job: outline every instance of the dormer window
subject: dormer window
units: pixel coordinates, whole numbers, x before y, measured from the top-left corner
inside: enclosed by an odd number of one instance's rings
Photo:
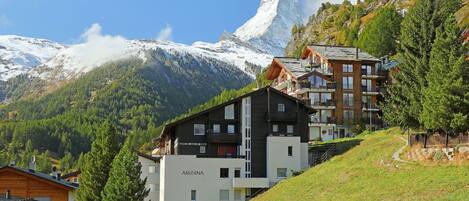
[[[285,112],[285,105],[281,103],[279,104],[278,105],[278,112]]]

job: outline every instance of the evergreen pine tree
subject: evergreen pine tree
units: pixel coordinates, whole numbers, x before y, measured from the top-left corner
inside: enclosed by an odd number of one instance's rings
[[[452,14],[446,21],[442,29],[437,31],[437,36],[431,52],[430,65],[430,70],[427,75],[428,87],[423,90],[423,109],[421,118],[426,129],[431,129],[443,131],[449,134],[469,129],[469,121],[468,117],[469,113],[469,62],[465,61],[465,46],[461,44],[459,37],[461,32],[456,23],[455,17]]]
[[[46,150],[46,151],[39,155],[36,159],[36,170],[43,173],[48,174],[52,172],[52,162],[50,158],[49,157],[50,154],[48,150]]]
[[[440,26],[450,14],[455,12],[458,8],[460,3],[459,0],[417,0],[415,6],[411,8],[404,18],[401,26],[400,45],[398,50],[399,60],[399,72],[395,76],[396,81],[395,86],[389,87],[386,96],[386,104],[384,109],[385,115],[388,122],[397,123],[404,128],[419,128],[422,124],[420,117],[422,109],[422,91],[427,85],[426,75],[429,69],[430,54],[433,42],[435,38],[436,28]]]
[[[136,153],[132,148],[129,140],[127,140],[125,144],[122,148],[119,153],[115,158],[112,163],[112,167],[109,178],[102,194],[103,201],[143,201],[148,194],[150,190],[145,189],[146,177],[143,181],[140,177],[141,171],[141,165],[138,161],[138,157]]]
[[[28,168],[33,155],[34,155],[34,151],[32,143],[33,142],[29,139],[26,144],[23,153],[21,155],[19,163],[17,165],[21,167]]]
[[[118,138],[116,128],[107,121],[102,124],[97,132],[97,136],[92,145],[91,151],[85,155],[85,162],[81,170],[80,183],[80,187],[77,192],[77,201],[94,201],[101,200],[101,194],[108,179],[112,161],[116,155],[118,150]]]

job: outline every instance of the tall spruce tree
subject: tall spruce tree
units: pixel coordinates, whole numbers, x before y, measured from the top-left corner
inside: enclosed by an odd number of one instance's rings
[[[148,194],[150,190],[145,189],[146,177],[143,181],[140,177],[141,173],[141,165],[138,161],[138,157],[136,153],[132,148],[130,140],[126,140],[126,142],[118,154],[115,158],[112,163],[112,167],[109,178],[102,194],[103,201],[143,201]]]
[[[465,131],[469,129],[469,121],[468,117],[469,113],[469,62],[465,60],[465,54],[466,50],[460,39],[461,30],[457,26],[455,17],[452,14],[446,21],[444,25],[437,31],[437,35],[431,52],[430,65],[430,70],[427,75],[428,86],[423,91],[423,109],[421,118],[426,129],[430,129],[443,131],[448,134],[452,134],[456,132]]]
[[[422,109],[422,91],[427,85],[426,75],[429,69],[430,57],[431,50],[436,34],[436,28],[443,24],[447,17],[456,11],[460,4],[459,0],[417,0],[415,6],[409,10],[401,25],[400,46],[398,50],[399,59],[399,73],[395,73],[396,86],[389,87],[386,96],[385,109],[384,107],[385,118],[388,122],[395,123],[404,128],[420,128],[422,124],[420,116]]]
[[[106,121],[99,128],[96,138],[92,144],[91,151],[85,155],[85,162],[81,168],[80,187],[77,192],[77,201],[93,201],[102,200],[101,193],[103,190],[109,177],[109,173],[111,168],[111,164],[119,149],[119,143],[117,131],[115,127],[110,122]]]

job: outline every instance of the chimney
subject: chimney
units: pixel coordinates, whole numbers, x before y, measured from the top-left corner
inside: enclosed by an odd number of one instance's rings
[[[10,190],[7,190],[6,193],[5,198],[7,199],[11,199]]]
[[[36,160],[35,156],[32,156],[31,160],[29,164],[29,170],[34,171],[36,170]]]
[[[359,58],[359,49],[360,48],[356,47],[356,60],[360,59]]]

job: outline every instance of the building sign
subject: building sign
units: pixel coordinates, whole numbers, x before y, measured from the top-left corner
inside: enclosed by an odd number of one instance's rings
[[[200,170],[183,170],[181,173],[181,175],[190,176],[197,176],[201,175],[200,176],[204,175],[204,172]]]

